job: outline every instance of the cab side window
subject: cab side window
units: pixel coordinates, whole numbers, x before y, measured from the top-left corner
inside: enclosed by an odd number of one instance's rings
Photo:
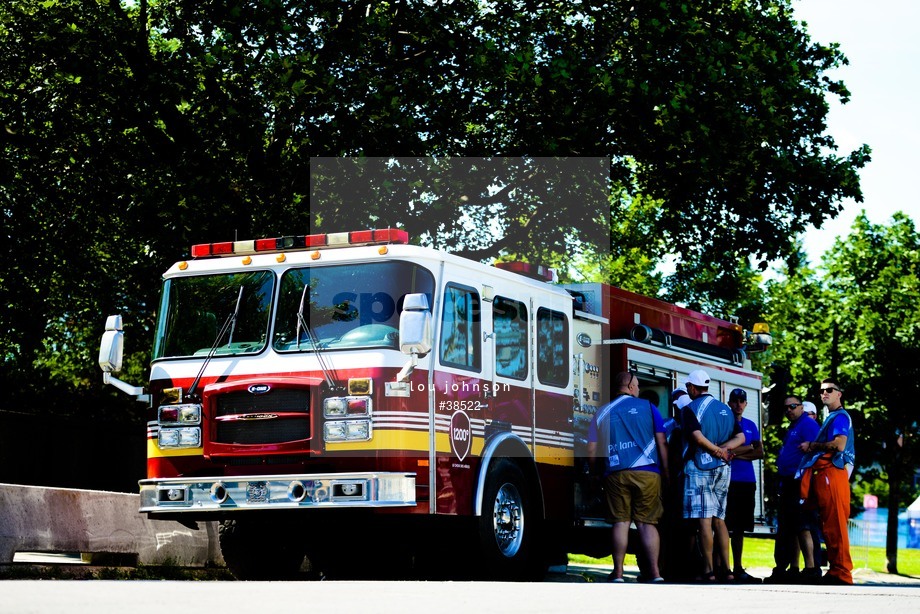
[[[493,303],[493,320],[495,335],[496,364],[495,369],[496,375],[513,379],[522,380],[526,379],[528,371],[528,316],[526,306],[520,302],[500,297],[496,297]]]
[[[537,312],[537,374],[539,381],[543,384],[562,387],[567,386],[569,373],[568,344],[568,320],[565,314],[541,307]]]
[[[478,293],[469,288],[449,284],[445,289],[440,341],[440,360],[443,365],[479,372],[481,367],[481,338],[480,305]]]

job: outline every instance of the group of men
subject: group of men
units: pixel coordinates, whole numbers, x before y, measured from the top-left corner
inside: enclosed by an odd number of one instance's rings
[[[622,583],[630,524],[635,522],[641,542],[641,575],[645,582],[664,582],[659,561],[662,544],[657,525],[665,512],[663,497],[668,490],[683,493],[675,498],[681,506],[686,532],[670,531],[667,539],[682,543],[668,548],[670,577],[705,582],[761,582],[745,571],[742,562],[744,532],[753,530],[756,481],[753,462],[765,456],[757,424],[744,417],[748,393],[738,387],[730,392],[727,405],[710,394],[710,377],[703,369],[689,373],[684,386],[673,392],[674,419],[665,421],[654,403],[639,397],[639,378],[631,372],[617,373],[612,383],[615,398],[596,413],[589,429],[587,452],[604,474],[603,488],[612,525],[614,569],[607,581]],[[854,435],[852,421],[842,405],[842,388],[828,378],[821,384],[821,399],[830,414],[819,427],[815,406],[792,395],[783,402],[790,424],[776,463],[780,480],[778,522],[774,555],[776,566],[767,581],[853,584],[847,527],[849,512],[849,478],[854,462]],[[819,530],[826,544],[829,570],[823,577],[815,554],[820,551]],[[799,553],[804,558],[804,570],[798,571]],[[686,554],[696,552],[696,560]]]

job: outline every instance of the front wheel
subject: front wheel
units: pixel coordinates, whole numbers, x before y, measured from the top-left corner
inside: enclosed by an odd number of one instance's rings
[[[221,552],[228,568],[238,580],[288,580],[296,578],[305,558],[304,549],[299,545],[295,531],[279,530],[278,526],[268,526],[264,523],[244,522],[237,520],[226,520],[221,522],[218,529]]]
[[[479,523],[480,544],[486,568],[493,579],[524,580],[540,579],[545,570],[539,555],[538,538],[541,521],[537,514],[533,491],[518,465],[507,459],[500,459],[491,467],[487,477]]]

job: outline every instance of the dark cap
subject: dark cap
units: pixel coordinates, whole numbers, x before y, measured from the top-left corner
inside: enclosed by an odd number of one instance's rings
[[[747,402],[747,395],[745,390],[738,388],[731,390],[729,397],[729,401],[742,401]]]

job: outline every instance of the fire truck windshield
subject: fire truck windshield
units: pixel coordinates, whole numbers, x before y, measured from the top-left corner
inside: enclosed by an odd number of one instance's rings
[[[425,269],[409,262],[388,261],[382,262],[289,269],[282,274],[279,295],[279,301],[272,345],[279,352],[347,349],[376,347],[398,349],[399,316],[405,294],[425,292],[431,305],[434,288],[433,276]]]
[[[160,313],[154,345],[153,359],[173,357],[206,356],[212,352],[216,356],[262,352],[266,343],[273,290],[275,285],[275,274],[270,271],[248,271],[244,273],[220,274],[172,278],[165,281],[160,308]],[[229,315],[233,316],[231,333],[220,334]]]

